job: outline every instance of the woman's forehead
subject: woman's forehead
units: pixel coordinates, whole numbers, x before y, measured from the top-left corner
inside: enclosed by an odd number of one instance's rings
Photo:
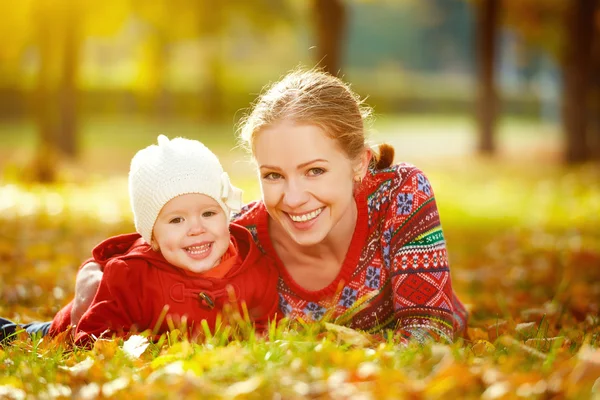
[[[291,124],[279,124],[266,128],[257,135],[254,150],[254,156],[259,164],[268,163],[268,160],[286,162],[305,163],[313,159],[335,160],[345,156],[344,152],[340,149],[335,139],[333,139],[326,134],[323,129],[315,125],[303,124]]]

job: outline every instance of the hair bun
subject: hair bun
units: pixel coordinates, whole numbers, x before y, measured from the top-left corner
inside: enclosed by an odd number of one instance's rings
[[[375,169],[379,170],[384,169],[392,165],[394,158],[395,152],[394,147],[388,144],[383,143],[379,145],[378,150],[379,150],[379,154],[376,161]]]

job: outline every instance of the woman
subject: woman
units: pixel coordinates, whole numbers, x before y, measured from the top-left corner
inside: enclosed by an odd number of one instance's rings
[[[251,112],[240,124],[240,137],[251,151],[259,172],[262,200],[248,204],[232,221],[249,228],[260,249],[275,260],[280,274],[278,285],[280,311],[289,317],[315,321],[324,318],[353,328],[372,332],[393,329],[406,340],[423,341],[429,339],[450,341],[465,332],[467,312],[452,290],[446,247],[432,188],[424,173],[409,164],[392,165],[393,147],[382,145],[378,155],[366,145],[364,125],[371,111],[348,86],[338,78],[317,70],[299,70],[291,73],[268,88],[257,100]],[[89,263],[79,273],[71,322],[76,323],[95,294],[101,272],[98,265]]]

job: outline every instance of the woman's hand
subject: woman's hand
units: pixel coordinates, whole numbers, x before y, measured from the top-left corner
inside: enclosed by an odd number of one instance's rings
[[[100,265],[94,262],[91,262],[84,265],[79,271],[76,278],[75,295],[71,312],[71,325],[77,325],[83,314],[86,312],[95,296],[99,285],[103,275]]]

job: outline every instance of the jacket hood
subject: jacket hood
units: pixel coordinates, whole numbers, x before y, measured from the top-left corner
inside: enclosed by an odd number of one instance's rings
[[[114,259],[126,260],[131,259],[143,259],[149,262],[155,267],[172,272],[175,271],[180,274],[196,278],[202,275],[170,265],[161,253],[153,250],[149,244],[143,239],[139,233],[132,233],[114,236],[103,241],[94,248],[92,252],[93,259],[103,267],[107,263]],[[245,228],[231,222],[230,227],[231,240],[236,248],[241,262],[234,266],[223,279],[229,279],[244,270],[244,267],[252,265],[261,257],[260,251],[254,243],[250,232]],[[218,280],[219,278],[204,277],[207,279]]]

